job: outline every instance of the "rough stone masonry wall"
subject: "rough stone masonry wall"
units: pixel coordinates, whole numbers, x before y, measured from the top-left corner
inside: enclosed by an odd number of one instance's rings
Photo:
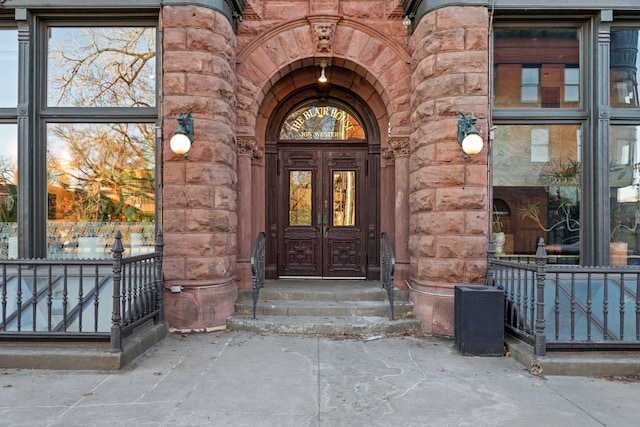
[[[488,227],[487,200],[487,149],[464,160],[457,139],[457,126],[460,112],[475,114],[484,140],[487,141],[488,91],[488,11],[483,7],[448,7],[433,11],[421,19],[411,39],[412,65],[412,123],[409,190],[410,234],[409,244],[411,275],[414,287],[426,293],[412,293],[416,315],[423,320],[424,329],[437,334],[453,335],[454,287],[461,284],[483,284],[486,272],[486,251]]]
[[[160,219],[164,235],[164,267],[165,287],[182,286],[182,293],[165,292],[165,318],[171,327],[182,329],[204,329],[224,324],[228,316],[232,314],[237,292],[235,281],[236,271],[236,182],[235,122],[236,118],[235,71],[236,40],[231,26],[222,14],[207,8],[188,5],[164,7],[162,12],[163,90],[162,107],[163,129],[163,208]],[[178,125],[176,119],[179,112],[192,111],[195,137],[187,159],[170,151],[169,141]]]

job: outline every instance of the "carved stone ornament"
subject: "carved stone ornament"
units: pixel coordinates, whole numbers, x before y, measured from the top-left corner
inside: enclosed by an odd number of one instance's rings
[[[257,142],[255,136],[237,136],[237,151],[238,155],[242,155],[253,156],[254,152],[257,148]]]
[[[397,157],[406,156],[410,154],[410,145],[408,136],[397,136],[390,139],[389,143],[394,152],[396,158]]]
[[[316,43],[316,53],[330,54],[332,51],[333,41],[335,32],[336,24],[328,22],[314,22],[313,25],[314,36]]]
[[[383,153],[382,156],[385,160],[388,165],[394,165],[395,163],[395,156],[392,148],[388,147]]]

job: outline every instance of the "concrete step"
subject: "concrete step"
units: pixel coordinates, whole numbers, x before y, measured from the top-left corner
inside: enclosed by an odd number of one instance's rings
[[[261,296],[256,308],[256,316],[320,316],[343,317],[357,316],[366,317],[390,317],[390,306],[388,301],[319,301],[297,300],[269,300]],[[412,311],[413,305],[407,301],[394,301],[394,317],[400,318],[409,315]],[[253,306],[251,300],[245,299],[236,303],[236,315],[252,315]]]
[[[266,316],[255,319],[245,318],[238,316],[233,316],[227,320],[227,327],[232,330],[239,330],[266,333],[274,333],[286,335],[320,335],[343,336],[371,336],[381,334],[402,334],[416,332],[421,329],[421,322],[417,319],[400,319],[392,321],[381,317],[334,317],[300,316],[291,317],[277,316]]]
[[[345,287],[337,288],[333,286],[329,286],[326,288],[307,288],[295,286],[286,287],[271,285],[265,285],[259,292],[259,296],[260,300],[295,300],[318,301],[387,301],[387,291],[378,286],[369,284],[369,286],[349,287]],[[408,301],[409,293],[406,291],[394,289],[394,301]],[[247,300],[252,302],[252,290],[240,290],[238,294],[238,301]]]
[[[260,290],[256,311],[256,319],[252,319],[253,305],[253,291],[249,289],[239,291],[235,315],[227,320],[228,329],[268,333],[355,336],[368,336],[380,334],[402,334],[420,330],[421,326],[420,320],[413,318],[412,305],[407,291],[394,290],[394,321],[390,320],[390,309],[387,293],[378,282],[358,280],[319,280],[286,279],[265,282],[265,286]]]

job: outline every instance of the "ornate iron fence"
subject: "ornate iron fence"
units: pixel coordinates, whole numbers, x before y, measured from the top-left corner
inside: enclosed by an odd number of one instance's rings
[[[539,239],[534,263],[496,259],[491,246],[489,252],[488,284],[503,289],[505,297],[505,326],[508,332],[533,345],[535,355],[545,355],[547,350],[592,349],[640,349],[640,270],[637,266],[605,267],[590,267],[548,264],[544,241]]]
[[[121,232],[116,230],[112,247],[113,259],[22,259],[0,260],[0,339],[45,339],[110,340],[110,352],[122,352],[122,339],[131,333],[137,327],[151,319],[157,322],[163,321],[162,270],[163,244],[162,235],[158,234],[155,245],[155,252],[124,257]]]
[[[253,300],[253,319],[256,319],[256,310],[259,294],[259,290],[263,287],[265,274],[265,232],[260,232],[257,237],[251,257],[252,278]]]
[[[382,279],[382,285],[384,289],[386,289],[390,306],[390,319],[394,321],[394,280],[395,258],[394,251],[387,233],[381,233],[381,257]]]

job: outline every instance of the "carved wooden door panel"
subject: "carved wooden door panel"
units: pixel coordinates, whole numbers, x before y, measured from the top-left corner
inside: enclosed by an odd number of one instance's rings
[[[278,216],[279,229],[278,272],[279,276],[351,278],[366,276],[366,243],[365,239],[366,149],[344,149],[334,148],[282,149],[279,155],[278,199],[279,203]]]

